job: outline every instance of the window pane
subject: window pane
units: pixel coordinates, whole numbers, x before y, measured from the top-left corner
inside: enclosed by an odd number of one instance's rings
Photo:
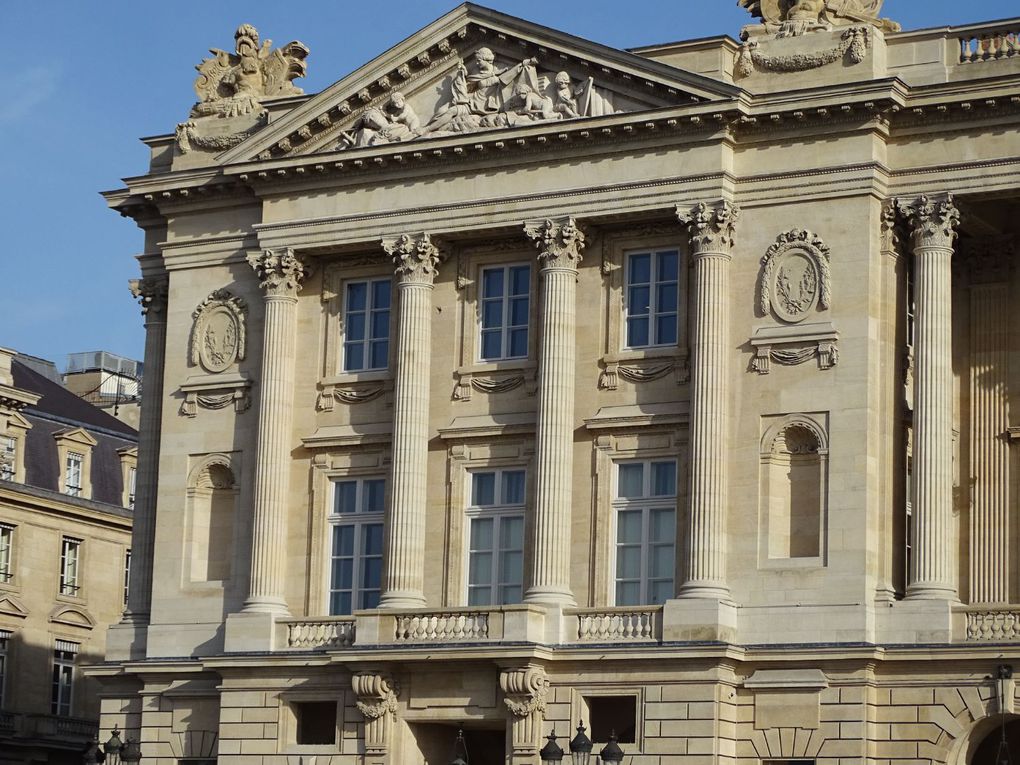
[[[481,355],[482,359],[498,359],[502,356],[501,349],[502,332],[498,330],[487,330],[482,332]]]
[[[520,552],[508,552],[503,555],[500,576],[501,583],[514,584],[519,583],[523,581],[523,554]]]
[[[475,506],[490,506],[495,504],[495,486],[496,474],[491,472],[485,473],[473,473],[473,485],[472,504]]]
[[[661,345],[675,345],[677,342],[677,318],[676,313],[657,317],[656,322],[656,344]]]
[[[492,574],[492,557],[491,553],[474,553],[470,555],[469,576],[469,585],[490,585]]]
[[[488,329],[501,327],[503,323],[503,301],[497,300],[495,301],[484,301],[482,305],[482,325],[484,329]]]
[[[529,294],[530,288],[530,266],[518,266],[510,269],[511,273],[511,284],[510,295],[525,295]]]
[[[507,471],[503,473],[503,504],[523,504],[524,500],[525,484],[525,471]]]
[[[510,331],[509,350],[508,357],[526,357],[528,353],[528,329],[519,329]]]
[[[389,280],[374,281],[372,285],[373,293],[373,308],[378,309],[386,309],[390,307],[390,300],[391,286]]]
[[[642,540],[642,513],[639,509],[635,511],[622,511],[618,513],[618,543],[623,544],[640,544]]]
[[[639,286],[637,287],[631,287],[628,292],[628,315],[632,316],[648,314],[650,308],[650,301],[651,295],[650,288],[645,286]]]
[[[659,267],[658,277],[659,281],[678,281],[678,264],[679,260],[677,251],[666,251],[658,254],[658,269]]]
[[[651,281],[651,256],[647,254],[640,254],[636,255],[631,255],[629,259],[629,271],[628,280],[629,284],[648,283]]]
[[[650,578],[657,579],[672,579],[675,565],[674,560],[674,548],[670,545],[658,545],[652,548],[649,564],[649,572]]]
[[[676,463],[672,461],[652,463],[652,496],[672,496],[676,494]]]
[[[365,591],[362,595],[362,609],[373,609],[378,608],[380,601],[381,593],[377,590],[373,590],[369,591]]]
[[[332,584],[332,589],[337,590],[350,590],[353,586],[353,559],[347,558],[341,558],[334,561]]]
[[[521,603],[523,599],[523,589],[521,585],[505,585],[501,587],[501,605],[509,605]]]
[[[374,369],[385,369],[388,365],[388,341],[383,340],[371,343],[371,353],[370,366]]]
[[[529,317],[529,299],[526,297],[515,298],[510,301],[510,318],[509,322],[511,326],[527,326]]]
[[[616,590],[616,605],[621,606],[640,605],[640,586],[638,582],[618,582]]]
[[[359,371],[364,369],[364,346],[360,343],[345,343],[344,350],[344,371]]]
[[[483,298],[500,297],[504,296],[503,282],[504,284],[504,271],[501,267],[496,269],[487,269],[483,271]]]
[[[650,542],[659,543],[673,543],[675,540],[675,511],[671,509],[651,510],[650,527]]]
[[[353,612],[350,592],[332,592],[330,600],[330,613],[333,615],[349,615]]]
[[[654,605],[660,605],[671,599],[674,594],[674,584],[672,580],[666,581],[654,581],[649,584],[649,604]]]
[[[334,527],[334,544],[333,553],[334,557],[347,556],[353,556],[354,552],[354,526],[348,525],[340,525]]]
[[[645,346],[649,345],[649,322],[647,318],[629,318],[627,321],[627,346],[633,348]]]
[[[617,578],[622,580],[624,579],[639,580],[641,576],[641,549],[638,547],[619,547],[617,559]]]
[[[376,479],[374,480],[365,480],[363,486],[363,512],[369,513],[374,512],[383,512],[385,508],[385,479]]]
[[[658,312],[663,313],[673,313],[677,311],[678,299],[678,288],[676,283],[660,284],[656,290],[657,303],[656,307]]]
[[[382,561],[378,558],[367,559],[363,562],[361,588],[364,590],[379,590],[381,586]]]
[[[487,551],[492,549],[493,545],[493,519],[489,518],[477,518],[472,520],[471,525],[471,549],[478,551]]]
[[[363,340],[365,336],[365,314],[361,313],[355,313],[348,316],[345,328],[345,339],[349,341],[356,341]]]
[[[366,282],[352,282],[347,285],[347,300],[346,309],[348,312],[365,310],[366,306],[367,286]]]
[[[372,313],[372,329],[371,336],[374,338],[385,338],[389,336],[389,311],[377,311]]]
[[[643,484],[644,465],[640,463],[619,464],[619,479],[618,496],[622,498],[642,497],[644,493]]]
[[[383,549],[383,524],[366,524],[362,526],[363,542],[363,553],[368,556],[381,556]]]
[[[335,502],[335,513],[339,514],[352,513],[357,512],[356,499],[357,489],[357,485],[355,481],[334,482]]]
[[[468,606],[484,606],[491,605],[491,588],[487,587],[473,587],[469,588]]]

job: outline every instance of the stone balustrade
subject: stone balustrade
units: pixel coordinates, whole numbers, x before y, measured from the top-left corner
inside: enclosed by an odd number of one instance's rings
[[[622,607],[620,608],[586,609],[571,609],[566,612],[568,617],[576,620],[571,631],[580,642],[598,643],[621,642],[653,642],[661,640],[662,632],[661,615],[662,607],[648,607],[642,608]]]
[[[995,608],[969,606],[961,609],[965,615],[965,641],[970,642],[1014,642],[1020,639],[1020,606],[1006,606]]]
[[[1020,56],[1020,27],[1016,28],[979,30],[960,38],[960,63],[964,64],[987,61],[1002,60]]]
[[[316,619],[289,619],[278,622],[286,627],[286,647],[294,649],[321,649],[349,647],[354,644],[356,633],[356,621],[354,617],[331,617]]]
[[[455,610],[442,612],[397,614],[394,636],[395,643],[439,643],[488,641],[496,636],[490,633],[490,612],[482,610]]]

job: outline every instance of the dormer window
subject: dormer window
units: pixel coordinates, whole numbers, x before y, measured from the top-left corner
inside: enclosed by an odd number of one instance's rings
[[[58,490],[67,496],[92,499],[91,470],[92,449],[99,443],[83,428],[76,428],[71,430],[61,431],[53,435],[57,444],[58,464],[60,469]]]
[[[84,460],[84,455],[76,452],[69,452],[66,457],[65,464],[64,491],[68,496],[79,497],[82,493],[82,480]]]

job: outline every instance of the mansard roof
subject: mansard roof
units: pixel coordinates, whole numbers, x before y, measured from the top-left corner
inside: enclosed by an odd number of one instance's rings
[[[368,113],[386,109],[394,93],[401,93],[425,130],[438,113],[447,110],[455,99],[452,83],[462,62],[473,76],[474,57],[480,50],[492,51],[494,72],[504,72],[503,81],[491,89],[501,102],[511,97],[522,81],[537,93],[531,115],[506,115],[511,109],[492,107],[486,124],[442,126],[434,135],[448,135],[570,119],[649,110],[730,99],[741,93],[740,88],[630,53],[605,46],[467,2],[321,92],[309,98],[238,145],[222,153],[215,161],[222,164],[335,151],[355,145]],[[576,102],[576,113],[568,107],[543,114],[538,100],[554,101],[559,74],[564,94],[569,86]],[[427,137],[404,136],[397,139],[418,144]]]

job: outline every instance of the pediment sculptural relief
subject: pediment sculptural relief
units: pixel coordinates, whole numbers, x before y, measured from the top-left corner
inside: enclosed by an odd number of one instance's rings
[[[177,139],[180,150],[185,154],[195,148],[218,151],[237,145],[266,124],[266,112],[263,102],[270,99],[303,94],[302,90],[293,84],[293,80],[304,76],[309,48],[297,41],[292,41],[281,48],[273,49],[271,40],[260,41],[258,30],[250,24],[242,24],[235,33],[235,49],[234,53],[214,48],[210,50],[214,57],[206,59],[196,67],[199,73],[194,85],[199,100],[192,108],[189,121],[177,126]]]
[[[459,61],[455,70],[442,84],[440,101],[422,115],[402,92],[393,92],[382,105],[367,109],[349,130],[343,132],[337,150],[403,142],[416,139],[468,133],[548,121],[567,120],[615,113],[611,96],[597,87],[591,77],[578,81],[566,71],[543,70],[535,57],[512,63],[498,61],[494,52],[488,47],[480,47],[468,61]]]
[[[754,17],[762,19],[762,25],[746,27],[743,32],[744,36],[774,35],[778,37],[793,37],[817,31],[828,31],[834,28],[858,25],[870,25],[891,32],[900,31],[900,25],[890,20],[878,17],[885,0],[739,0],[741,6],[745,7]]]

